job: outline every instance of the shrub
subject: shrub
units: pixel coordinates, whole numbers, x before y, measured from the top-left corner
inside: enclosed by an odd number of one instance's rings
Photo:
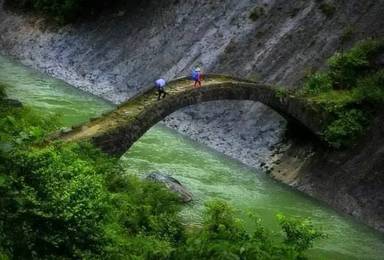
[[[380,104],[384,103],[384,69],[382,69],[377,72],[360,79],[357,82],[357,86],[356,90],[357,98],[363,101],[367,101],[370,103],[380,103]]]
[[[123,178],[126,190],[114,193],[109,191],[108,178],[122,172],[116,165],[116,159],[109,158],[88,144],[53,145],[42,149],[36,148],[14,152],[1,157],[0,178],[3,182],[0,186],[0,218],[1,244],[15,258],[29,259],[34,257],[45,258],[93,258],[110,256],[115,254],[144,256],[149,255],[167,255],[173,250],[174,244],[183,240],[183,230],[180,219],[177,214],[179,210],[179,204],[176,196],[158,184],[143,182],[133,178]],[[131,249],[131,244],[147,247],[138,249]],[[156,243],[163,246],[155,249],[149,246]]]
[[[41,150],[17,151],[7,158],[3,165],[2,177],[6,179],[7,185],[1,189],[2,196],[1,201],[2,209],[0,215],[2,222],[0,228],[5,237],[5,241],[0,241],[6,245],[13,257],[28,259],[38,256],[46,258],[59,257],[80,257],[89,256],[90,252],[97,255],[103,253],[103,244],[107,243],[103,231],[103,224],[106,220],[109,211],[108,197],[103,188],[103,179],[99,171],[99,166],[81,158],[70,148],[61,148],[56,147]]]
[[[240,220],[235,217],[235,211],[226,203],[222,201],[214,201],[206,204],[205,216],[202,230],[198,230],[190,234],[186,243],[173,254],[173,259],[304,259],[303,251],[312,246],[312,242],[325,236],[322,233],[314,229],[308,220],[303,222],[299,221],[293,221],[280,216],[284,220],[280,222],[286,237],[283,243],[281,237],[274,238],[270,233],[261,226],[260,220],[256,220],[256,230],[252,233],[246,232],[244,225]]]
[[[0,144],[6,141],[14,145],[8,151],[0,150],[0,259],[11,259],[180,259],[231,258],[256,259],[261,258],[294,259],[303,259],[302,250],[311,246],[311,242],[317,238],[303,231],[298,223],[293,223],[292,228],[301,240],[290,241],[292,236],[288,235],[284,244],[281,238],[276,239],[257,222],[257,230],[251,234],[246,231],[242,222],[235,218],[235,211],[227,204],[222,201],[207,203],[203,226],[193,230],[186,230],[179,216],[180,204],[177,196],[158,184],[144,181],[132,176],[126,176],[115,158],[108,157],[88,143],[68,144],[56,143],[40,147],[35,145],[51,130],[52,125],[26,108],[15,109],[7,108],[1,111]],[[32,128],[40,134],[29,134]],[[302,240],[308,242],[304,248]]]
[[[363,132],[365,128],[366,121],[367,121],[365,113],[359,110],[355,109],[345,111],[337,113],[337,119],[328,125],[324,133],[324,137],[327,142],[333,146],[337,148],[344,147],[349,145],[355,141]]]
[[[324,238],[327,236],[316,229],[312,224],[309,219],[301,220],[288,219],[280,213],[277,217],[282,228],[286,236],[284,242],[288,245],[293,247],[300,254],[309,249],[313,246],[313,242],[318,239]]]
[[[372,69],[371,59],[379,53],[384,50],[384,40],[373,40],[369,41],[365,41],[357,45],[350,50],[346,54],[337,53],[329,59],[329,75],[333,83],[333,87],[337,89],[350,89],[356,86],[356,83],[359,77],[363,76]]]
[[[345,53],[337,53],[328,60],[329,67],[324,71],[313,74],[305,79],[302,94],[319,105],[330,114],[334,118],[325,126],[324,135],[324,139],[331,145],[335,147],[344,147],[356,140],[358,136],[362,134],[367,124],[367,120],[363,117],[367,114],[366,108],[372,106],[384,103],[384,70],[376,65],[374,61],[375,57],[384,51],[384,39],[368,40],[359,43]]]
[[[336,7],[331,3],[327,1],[326,1],[322,3],[321,3],[319,7],[319,8],[324,15],[328,17],[332,17],[334,14],[336,10]]]
[[[357,79],[356,74],[368,68],[369,64],[367,60],[364,56],[357,54],[357,55],[350,53],[344,54],[340,53],[336,53],[329,61],[330,71],[330,76],[332,79],[334,87],[338,89],[350,89],[354,87]]]
[[[20,108],[4,107],[0,104],[0,152],[9,152],[13,149],[20,149],[34,142],[41,140],[49,132],[56,128],[58,120],[55,116],[47,117],[43,117],[39,116],[28,108]],[[12,112],[10,113],[4,113],[4,108]]]
[[[305,91],[310,94],[318,94],[332,89],[332,83],[331,79],[328,75],[327,73],[323,73],[319,72],[311,75],[305,80],[304,87]]]
[[[44,147],[31,147],[30,144],[38,142],[54,127],[47,118],[43,118],[27,108],[7,108],[0,111],[1,118],[0,131],[0,147],[9,147],[0,151],[0,252],[13,258],[21,259],[44,258],[100,258],[131,255],[140,258],[147,256],[169,255],[175,244],[183,239],[183,230],[178,216],[179,204],[176,196],[158,184],[142,182],[134,178],[122,177],[123,171],[118,166],[116,159],[108,157],[89,144],[57,144]],[[132,249],[132,245],[143,246],[137,250]],[[156,244],[160,246],[156,250],[150,247]]]
[[[265,11],[264,7],[260,6],[258,6],[254,8],[250,14],[249,17],[252,21],[256,21],[261,17],[265,15]]]
[[[276,88],[275,91],[275,96],[278,98],[283,98],[287,96],[288,94],[288,90],[285,88],[280,86]]]

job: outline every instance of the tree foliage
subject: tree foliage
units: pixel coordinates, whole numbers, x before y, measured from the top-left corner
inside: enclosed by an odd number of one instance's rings
[[[175,254],[175,259],[278,259],[305,259],[304,251],[311,248],[314,241],[325,237],[322,233],[316,230],[311,224],[309,220],[302,221],[289,219],[281,215],[278,216],[284,235],[284,239],[275,238],[272,233],[265,229],[261,224],[260,219],[255,219],[256,227],[255,231],[252,233],[247,232],[242,222],[235,217],[235,210],[223,201],[218,200],[206,203],[205,220],[202,228],[190,234],[186,243],[178,249]]]
[[[200,259],[268,259],[272,258],[301,259],[314,240],[320,237],[313,234],[311,226],[285,220],[282,225],[286,237],[275,238],[259,224],[257,230],[250,234],[239,220],[235,218],[235,211],[226,203],[218,201],[207,204],[203,226],[191,229],[185,226],[179,216],[180,204],[177,196],[158,184],[144,181],[132,176],[127,176],[120,167],[116,158],[111,158],[87,143],[69,144],[56,143],[42,146],[41,141],[48,133],[58,126],[55,121],[39,116],[28,108],[4,106],[4,102],[0,102],[1,123],[0,128],[0,171],[0,258],[23,259]]]

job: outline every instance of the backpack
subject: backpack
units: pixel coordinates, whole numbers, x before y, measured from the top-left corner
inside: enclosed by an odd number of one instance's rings
[[[161,90],[163,90],[165,86],[166,83],[165,80],[161,79],[159,79],[155,81],[155,85],[156,89]]]
[[[198,72],[194,70],[193,69],[192,75],[192,79],[196,81],[200,80],[199,79],[199,72]]]

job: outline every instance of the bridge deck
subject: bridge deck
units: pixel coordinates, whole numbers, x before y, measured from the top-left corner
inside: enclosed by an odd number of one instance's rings
[[[149,90],[122,104],[115,110],[103,115],[99,118],[94,119],[80,126],[74,127],[72,131],[65,133],[60,133],[57,138],[64,141],[73,141],[90,138],[91,137],[114,128],[122,124],[128,124],[134,121],[136,117],[148,107],[152,106],[154,103],[161,102],[157,100],[157,93],[156,89],[152,88]],[[181,78],[176,80],[169,82],[166,87],[167,96],[166,99],[188,90],[193,89],[193,81],[186,78]],[[238,83],[242,82],[252,84],[249,81],[237,79],[225,76],[218,75],[216,76],[207,76],[203,83],[202,82],[204,88],[216,86],[226,83]]]
[[[268,106],[277,111],[287,118],[294,121],[308,129],[316,135],[320,135],[322,130],[322,124],[325,117],[321,112],[305,100],[292,96],[279,97],[274,88],[270,86],[231,77],[218,75],[207,75],[201,88],[193,88],[193,81],[186,78],[182,78],[169,82],[166,88],[167,96],[165,99],[157,100],[157,91],[153,87],[119,106],[117,109],[90,121],[80,126],[73,127],[71,131],[64,133],[56,133],[50,140],[72,141],[89,140],[104,151],[111,154],[118,155],[122,154],[139,138],[152,126],[171,113],[185,106],[207,101],[228,99],[235,100],[249,100],[258,101]]]

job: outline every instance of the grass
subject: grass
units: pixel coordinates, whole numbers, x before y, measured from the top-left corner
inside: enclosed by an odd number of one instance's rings
[[[325,108],[329,108],[331,106],[344,107],[348,105],[356,103],[356,97],[354,92],[345,90],[330,90],[328,91],[322,92],[316,95],[310,96],[308,99],[313,102],[317,104],[323,104]]]

